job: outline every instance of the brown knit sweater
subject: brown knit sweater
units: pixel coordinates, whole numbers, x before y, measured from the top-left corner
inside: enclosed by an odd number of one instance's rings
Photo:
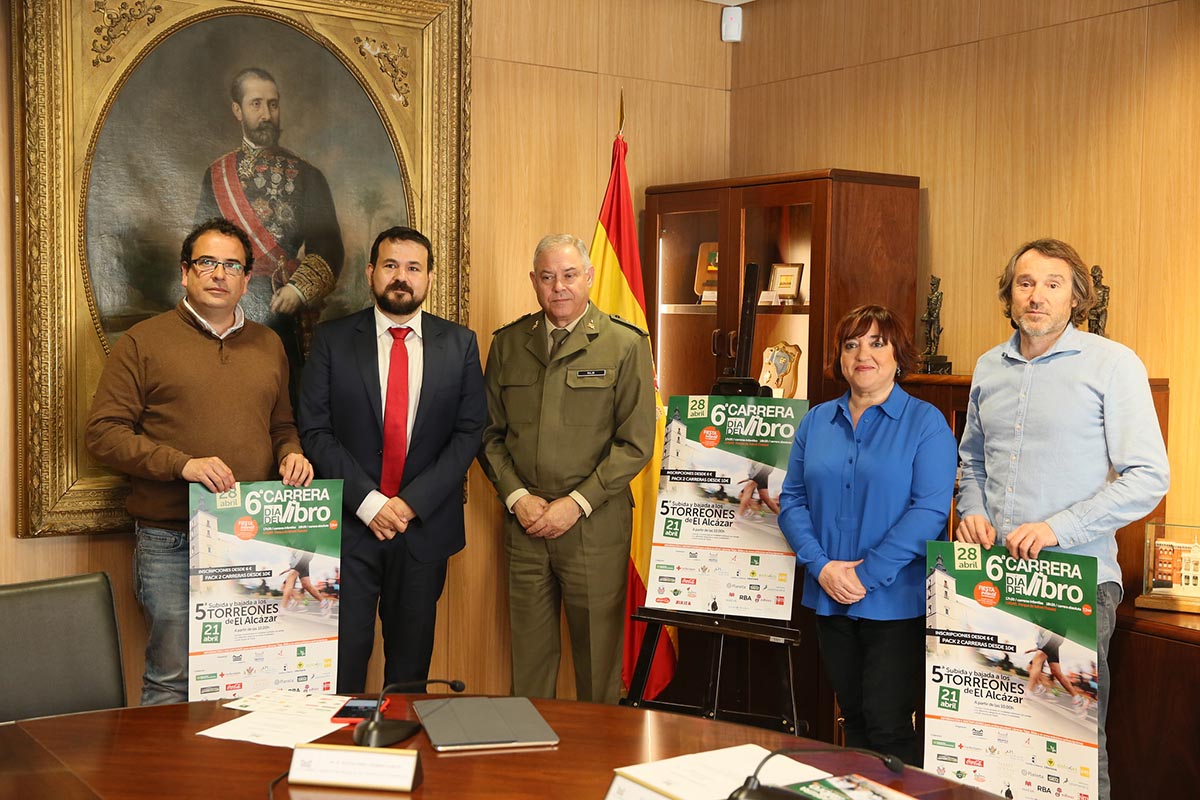
[[[187,528],[189,484],[181,478],[183,467],[190,458],[219,456],[239,482],[279,479],[278,465],[285,455],[301,451],[288,393],[288,367],[282,344],[275,333],[264,326],[247,320],[244,327],[221,340],[204,329],[181,302],[177,307],[134,326],[118,340],[105,366],[92,403],[86,431],[86,448],[98,462],[129,475],[132,489],[125,506],[131,515],[144,524],[180,530]]]

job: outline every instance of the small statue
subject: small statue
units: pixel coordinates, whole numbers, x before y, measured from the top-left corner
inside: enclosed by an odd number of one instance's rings
[[[1103,276],[1101,267],[1095,264],[1091,269],[1091,273],[1096,300],[1095,304],[1088,314],[1088,332],[1106,337],[1107,312],[1111,288],[1102,283]]]
[[[944,293],[940,289],[940,277],[930,275],[930,292],[927,298],[927,309],[920,319],[924,323],[926,344],[920,357],[921,371],[928,374],[950,374],[952,367],[946,356],[938,354],[940,339],[943,329],[940,323],[940,315]]]
[[[930,293],[927,299],[927,310],[920,320],[925,323],[925,331],[926,345],[922,355],[930,356],[938,354],[939,340],[943,329],[940,323],[940,314],[942,303],[943,293],[940,289],[940,278],[930,275]]]

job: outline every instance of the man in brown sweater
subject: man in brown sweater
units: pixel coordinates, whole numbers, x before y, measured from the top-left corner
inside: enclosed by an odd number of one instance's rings
[[[188,629],[188,483],[197,481],[213,492],[227,491],[237,482],[270,480],[277,474],[288,485],[309,485],[314,471],[302,452],[288,395],[288,364],[279,338],[266,327],[245,319],[238,302],[246,292],[253,257],[250,242],[242,229],[220,218],[202,223],[187,236],[181,250],[181,282],[187,294],[174,309],[135,325],[117,341],[102,373],[91,407],[86,433],[87,449],[98,462],[130,475],[131,491],[125,506],[136,522],[135,591],[146,615],[149,630],[141,704],[187,701]]]

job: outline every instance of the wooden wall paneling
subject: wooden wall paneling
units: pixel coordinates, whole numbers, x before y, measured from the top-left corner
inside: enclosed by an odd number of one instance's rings
[[[1135,347],[1153,377],[1170,377],[1172,398],[1171,437],[1168,448],[1173,489],[1169,497],[1170,521],[1194,524],[1200,517],[1200,497],[1190,489],[1200,481],[1200,422],[1192,411],[1200,400],[1200,365],[1189,355],[1190,343],[1200,336],[1200,316],[1194,312],[1200,293],[1200,238],[1195,221],[1200,218],[1200,190],[1193,179],[1200,167],[1200,99],[1194,89],[1200,80],[1200,5],[1192,1],[1155,6],[1149,10],[1145,109],[1144,114],[1145,157],[1140,190],[1140,249],[1136,257],[1137,283],[1114,285],[1112,305],[1137,303]]]
[[[733,88],[741,88],[864,64],[911,54],[920,47],[919,15],[912,12],[912,3],[901,0],[768,0],[746,7],[743,42],[735,47],[733,65]]]
[[[714,4],[698,3],[693,0],[660,0],[650,3],[639,0],[607,0],[599,5],[599,71],[603,74],[640,78],[688,86],[724,90],[728,88],[731,48],[737,45],[722,42],[720,36],[721,7]]]
[[[977,38],[980,0],[921,0],[916,13],[919,17],[920,50],[924,52],[940,48],[949,47],[973,41]]]
[[[598,187],[593,200],[593,226],[601,204],[610,169],[612,143],[617,131],[617,109],[621,90],[624,89],[625,107],[624,137],[629,146],[626,161],[632,199],[640,228],[646,186],[726,177],[728,173],[729,155],[729,93],[722,90],[605,75],[599,78],[596,98]],[[588,229],[585,238],[590,242],[592,227]]]
[[[921,23],[920,6],[915,7],[911,0],[845,0],[827,7],[834,15],[834,27],[836,38],[833,42],[832,58],[824,68],[846,67],[893,59],[913,54],[919,50],[921,43]]]
[[[604,0],[473,0],[472,55],[474,59],[488,58],[575,70],[596,71],[598,62],[598,44],[604,33],[598,29],[598,9]],[[477,100],[480,95],[477,85],[472,92]]]
[[[744,42],[734,45],[732,87],[738,89],[812,74],[893,59],[927,50],[973,41],[977,25],[979,0],[921,0],[916,5],[910,0],[761,0],[744,10]]]
[[[733,90],[730,100],[730,176],[743,176],[798,171],[829,166],[837,162],[838,135],[843,129],[838,120],[841,103],[837,93],[842,87],[836,72],[809,76]]]
[[[923,53],[919,60],[919,94],[910,114],[921,122],[915,132],[920,150],[909,171],[921,178],[921,192],[916,301],[916,317],[924,313],[930,274],[940,277],[943,294],[941,352],[948,355],[957,373],[971,372],[977,354],[962,334],[979,310],[967,299],[987,295],[973,288],[977,280],[988,286],[991,271],[980,268],[972,260],[973,220],[971,213],[976,190],[974,147],[976,138],[978,46],[972,44]],[[925,345],[921,325],[915,318],[913,335],[921,348]],[[982,308],[994,313],[994,303]]]
[[[528,278],[534,246],[544,234],[569,231],[590,242],[603,189],[595,186],[598,168],[597,75],[477,58],[473,62],[474,107],[472,117],[472,325],[479,335],[485,355],[492,331],[538,305]]]
[[[828,3],[822,0],[760,0],[747,5],[743,13],[743,41],[732,46],[731,57],[731,86],[735,89],[743,89],[797,77],[817,71],[816,50],[831,32],[820,27],[825,17],[823,10]]]
[[[995,276],[1018,244],[1034,237],[1053,236],[1071,242],[1088,262],[1114,265],[1106,274],[1116,296],[1128,299],[1110,310],[1108,334],[1120,342],[1136,331],[1131,270],[1139,254],[1136,224],[1141,183],[1144,64],[1146,59],[1146,11],[1139,10],[987,41],[980,43],[976,169],[974,260]],[[979,353],[1006,337],[1010,328],[1001,316],[979,313],[965,333],[970,352]],[[994,288],[966,300],[973,309],[985,310],[993,302]]]
[[[989,0],[981,4],[979,15],[979,38],[990,38],[1062,24],[1105,15],[1147,5],[1147,0],[1049,0]]]

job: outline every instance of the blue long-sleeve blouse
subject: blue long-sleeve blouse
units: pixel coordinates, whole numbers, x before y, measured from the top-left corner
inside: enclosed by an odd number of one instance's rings
[[[915,398],[896,385],[883,403],[864,410],[856,429],[850,422],[849,394],[814,407],[802,420],[794,440],[781,496],[780,527],[806,571],[802,602],[820,615],[838,615],[877,620],[906,619],[925,614],[924,571],[926,541],[943,537],[951,505],[957,461],[956,442],[942,414],[930,404]],[[816,578],[830,560],[851,561],[864,559],[855,571],[867,591],[865,598],[851,605],[835,602],[820,586]]]

